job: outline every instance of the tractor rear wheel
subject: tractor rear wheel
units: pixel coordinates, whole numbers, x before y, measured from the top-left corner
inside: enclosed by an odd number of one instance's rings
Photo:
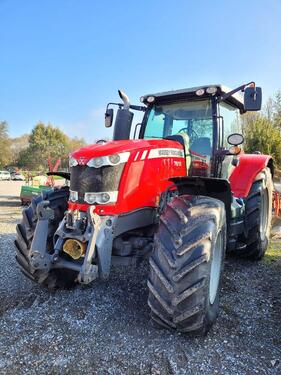
[[[37,218],[36,207],[41,201],[46,200],[50,202],[48,206],[54,210],[54,219],[49,220],[49,229],[47,246],[47,250],[49,253],[53,253],[53,237],[55,232],[67,209],[67,205],[69,194],[69,187],[61,187],[63,188],[51,190],[47,192],[43,192],[40,196],[33,198],[32,202],[29,207],[23,210],[23,217],[21,223],[17,225],[16,229],[17,235],[15,242],[16,248],[16,259],[22,273],[33,281],[37,282],[50,289],[65,288],[70,288],[74,284],[77,274],[76,272],[64,269],[52,269],[47,275],[38,269],[33,274],[30,264],[28,255],[37,223]]]
[[[150,273],[148,283],[149,292],[148,303],[150,307],[152,320],[161,326],[184,332],[191,332],[197,334],[204,334],[210,329],[218,314],[219,306],[219,295],[226,243],[225,205],[220,201],[209,197],[185,195],[173,198],[160,218],[160,223],[158,231],[155,236],[155,247],[150,260]]]
[[[248,196],[245,201],[245,231],[239,240],[241,242],[246,244],[246,248],[237,250],[236,252],[239,257],[255,260],[260,260],[264,255],[268,246],[270,235],[272,215],[272,195],[273,189],[272,176],[269,168],[265,168],[258,176],[255,182],[253,183]]]

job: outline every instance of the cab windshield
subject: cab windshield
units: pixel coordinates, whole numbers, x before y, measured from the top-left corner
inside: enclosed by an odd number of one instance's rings
[[[171,135],[180,134],[186,134],[189,140],[189,146],[190,150],[201,155],[206,155],[211,156],[212,145],[213,141],[213,131],[212,108],[211,100],[201,100],[199,101],[192,101],[188,102],[156,105],[151,108],[145,128],[144,135],[144,139],[164,138]]]

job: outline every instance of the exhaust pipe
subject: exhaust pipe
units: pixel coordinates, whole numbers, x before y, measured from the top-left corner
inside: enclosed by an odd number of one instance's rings
[[[125,93],[120,90],[118,90],[118,93],[124,104],[123,109],[129,110],[130,106],[130,103],[129,98]]]
[[[71,257],[76,260],[80,258],[86,251],[86,243],[84,243],[75,239],[67,239],[64,244],[63,247],[63,251],[69,255]]]
[[[117,112],[114,128],[113,136],[113,140],[125,140],[130,139],[131,126],[132,124],[134,114],[133,113],[129,111],[130,107],[130,102],[128,97],[125,93],[118,89],[118,93],[124,104],[123,108],[119,108]]]

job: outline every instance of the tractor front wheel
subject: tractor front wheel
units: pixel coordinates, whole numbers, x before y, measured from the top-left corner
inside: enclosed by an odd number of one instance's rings
[[[63,269],[54,269],[46,274],[38,269],[33,273],[29,260],[29,252],[38,220],[36,210],[37,206],[41,201],[45,200],[49,201],[49,207],[54,210],[54,218],[49,220],[49,228],[47,246],[47,250],[51,255],[53,252],[53,237],[55,232],[67,209],[69,193],[69,187],[63,187],[60,189],[56,189],[44,192],[39,196],[33,199],[31,205],[23,210],[23,217],[21,223],[16,226],[17,236],[15,241],[16,249],[16,259],[22,273],[30,279],[50,289],[65,288],[69,288],[74,285],[77,273],[71,270]]]
[[[219,306],[219,295],[226,243],[226,235],[225,210],[224,205],[221,201],[211,198],[199,196],[190,196],[186,195],[173,198],[160,220],[159,229],[155,236],[155,247],[150,260],[150,274],[148,282],[149,294],[148,303],[150,307],[152,320],[161,326],[177,330],[181,332],[190,332],[198,334],[204,334],[210,329],[218,314]]]

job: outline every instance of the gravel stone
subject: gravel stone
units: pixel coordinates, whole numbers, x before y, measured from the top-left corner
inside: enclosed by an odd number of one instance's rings
[[[156,328],[149,319],[149,310],[146,302],[148,293],[146,283],[149,265],[145,262],[138,268],[113,268],[108,281],[104,282],[98,281],[86,287],[81,285],[70,291],[49,292],[30,281],[17,268],[14,256],[15,225],[21,218],[21,209],[17,198],[5,195],[8,190],[10,195],[12,183],[1,182],[0,187],[0,274],[0,374],[72,374],[81,373],[122,375],[127,374],[177,374],[192,375],[197,374],[250,375],[254,374],[281,375],[280,279],[281,273],[280,263],[265,261],[254,263],[227,257],[224,273],[220,315],[213,329],[204,337],[192,337]]]

